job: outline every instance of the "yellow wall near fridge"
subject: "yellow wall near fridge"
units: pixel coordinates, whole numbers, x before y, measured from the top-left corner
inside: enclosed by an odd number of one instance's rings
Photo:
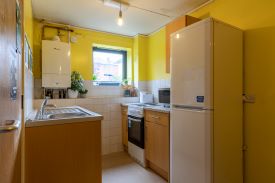
[[[252,29],[262,27],[266,27],[275,25],[275,15],[274,11],[275,7],[275,1],[271,0],[215,0],[207,6],[201,8],[189,15],[199,18],[205,18],[210,16],[224,21],[225,22],[236,26],[242,29]]]
[[[148,69],[148,37],[143,35],[138,35],[134,37],[134,78],[135,82],[140,81],[146,81],[147,79],[149,70]]]
[[[132,74],[131,70],[132,66],[131,64],[133,52],[132,53],[133,45],[133,38],[129,37],[116,35],[107,33],[89,30],[82,29],[78,29],[74,28],[74,33],[70,34],[77,37],[77,43],[71,43],[71,70],[75,70],[80,72],[85,80],[92,80],[92,73],[93,69],[92,62],[92,48],[94,45],[111,48],[127,50],[129,64],[128,66],[129,74],[128,78],[132,78]],[[41,78],[41,51],[42,29],[42,25],[39,21],[35,20],[34,25],[34,48],[35,52],[34,59],[34,78]],[[50,39],[58,33],[56,29],[45,28],[45,39]],[[61,41],[68,41],[67,31],[61,31]]]
[[[31,0],[24,0],[24,26],[25,32],[27,35],[28,40],[31,48],[33,48],[33,16],[32,5]]]
[[[166,70],[166,28],[164,27],[159,30],[148,36],[137,35],[134,39],[134,48],[135,52],[134,55],[134,59],[135,81],[146,81],[164,79],[169,79],[171,74],[167,74],[165,68]]]
[[[245,142],[249,149],[245,154],[245,183],[267,183],[274,182],[275,178],[274,170],[275,168],[275,161],[274,157],[275,151],[275,125],[274,108],[275,84],[274,80],[275,76],[275,26],[275,15],[274,11],[275,7],[275,1],[267,0],[262,1],[256,0],[217,0],[190,15],[199,18],[203,18],[211,16],[218,19],[241,28],[245,30],[244,35],[244,68],[245,74],[244,81],[245,85],[244,89],[246,94],[255,96],[257,101],[253,104],[245,104]]]
[[[151,80],[168,79],[170,78],[170,74],[167,74],[166,71],[166,31],[165,27],[154,33],[148,37],[148,61],[146,66],[148,71],[147,76],[147,80]]]
[[[274,159],[275,151],[275,118],[274,113],[275,79],[275,27],[270,27],[266,28],[262,28],[251,30],[245,32],[245,93],[256,96],[256,102],[253,104],[245,104],[245,135],[246,143],[248,146],[248,150],[246,154],[246,183],[267,183],[275,181],[275,157]]]

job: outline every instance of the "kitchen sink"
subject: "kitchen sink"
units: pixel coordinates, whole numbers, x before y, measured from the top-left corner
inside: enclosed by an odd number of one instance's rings
[[[58,114],[51,114],[46,117],[49,119],[62,119],[73,118],[78,117],[85,116],[88,114],[82,113],[62,113]]]
[[[35,119],[38,120],[47,120],[62,119],[66,119],[82,117],[89,116],[93,116],[93,115],[84,111],[79,108],[75,107],[71,107],[67,108],[59,108],[45,109],[45,111],[44,115],[40,115],[42,114],[38,112]]]

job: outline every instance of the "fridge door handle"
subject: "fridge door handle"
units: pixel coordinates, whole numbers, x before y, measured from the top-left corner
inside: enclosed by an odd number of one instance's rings
[[[0,133],[3,132],[1,133],[12,131],[18,129],[20,126],[20,121],[18,120],[6,120],[5,122],[0,125]]]
[[[171,106],[174,107],[172,108],[179,109],[194,110],[202,111],[205,110],[214,110],[210,108],[201,107],[193,106],[177,105],[176,104]]]

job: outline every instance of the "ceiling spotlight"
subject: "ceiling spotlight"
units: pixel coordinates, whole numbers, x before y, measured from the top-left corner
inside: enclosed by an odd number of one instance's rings
[[[122,10],[121,7],[121,1],[120,3],[120,7],[119,16],[117,22],[118,25],[121,26],[123,25]]]
[[[117,22],[118,25],[120,26],[124,25],[123,24],[122,11],[120,9],[119,14],[119,16]]]

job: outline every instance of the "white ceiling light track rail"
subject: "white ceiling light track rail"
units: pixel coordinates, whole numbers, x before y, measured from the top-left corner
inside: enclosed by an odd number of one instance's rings
[[[98,0],[102,2],[103,2],[104,5],[110,7],[121,10],[122,11],[126,11],[129,7],[138,9],[144,11],[148,12],[162,16],[170,18],[175,18],[168,15],[154,11],[144,8],[136,6],[132,4],[129,4],[128,2],[117,0]]]

